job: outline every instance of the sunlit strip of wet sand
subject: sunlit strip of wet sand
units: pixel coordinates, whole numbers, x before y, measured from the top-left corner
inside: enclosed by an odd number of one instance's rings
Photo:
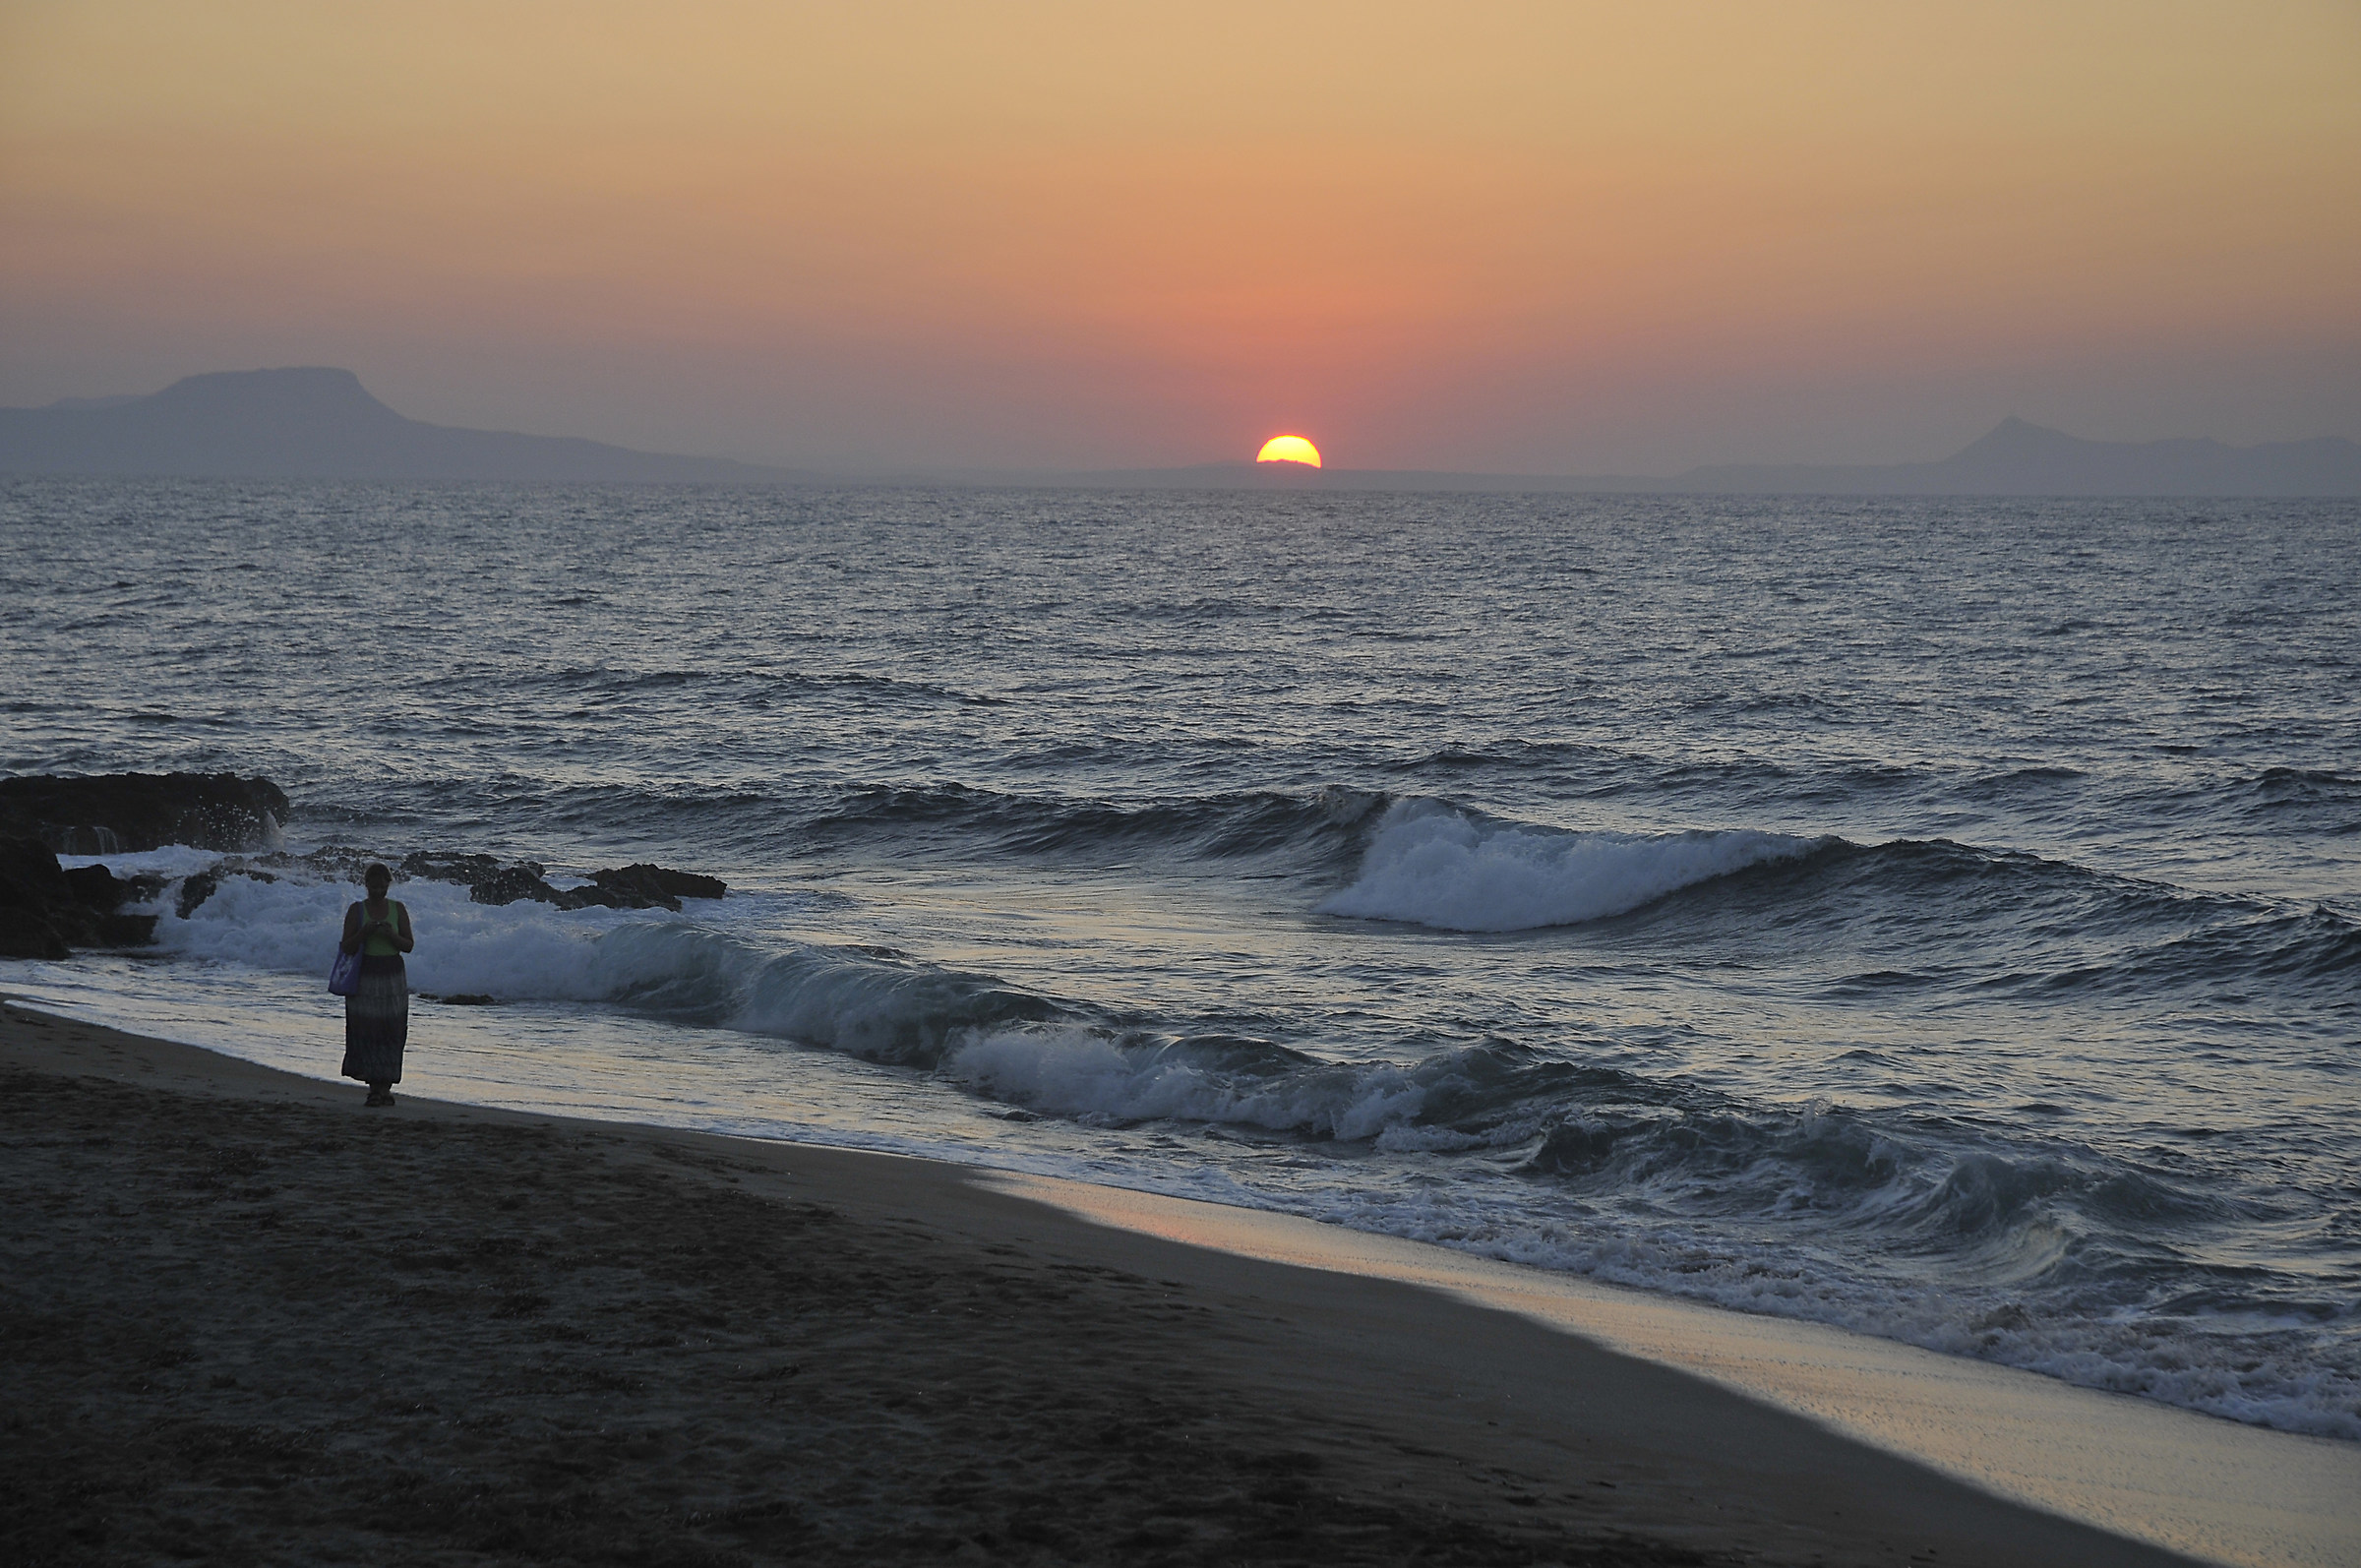
[[[1807,1323],[1740,1314],[1291,1217],[1036,1176],[993,1174],[990,1184],[1093,1222],[1253,1258],[1432,1287],[1484,1306],[1503,1309],[1631,1356],[1695,1374],[2020,1502],[2192,1556],[2254,1568],[2348,1568],[2361,1562],[2361,1446],[2250,1427],[2135,1398],[2082,1389],[2040,1376]]]

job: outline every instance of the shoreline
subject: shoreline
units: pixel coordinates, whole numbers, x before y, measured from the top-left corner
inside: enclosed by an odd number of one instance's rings
[[[723,1505],[657,1509],[658,1535],[736,1560],[983,1553],[987,1560],[1138,1560],[1729,1561],[2150,1564],[2184,1560],[2156,1546],[2014,1502],[1846,1432],[1844,1414],[1778,1398],[1725,1367],[1717,1381],[1666,1365],[1665,1347],[1583,1299],[1625,1294],[1302,1222],[889,1155],[415,1100],[364,1115],[355,1088],[11,1004],[0,1015],[0,1064],[38,1095],[153,1135],[53,1143],[82,1175],[68,1185],[21,1147],[12,1183],[38,1191],[19,1212],[68,1215],[19,1255],[55,1259],[9,1294],[81,1288],[132,1301],[159,1288],[94,1243],[131,1223],[102,1209],[142,1166],[182,1156],[168,1128],[271,1165],[279,1142],[255,1117],[359,1139],[440,1196],[452,1232],[502,1242],[483,1266],[501,1277],[458,1307],[479,1345],[442,1380],[479,1379],[522,1357],[566,1359],[581,1388],[539,1400],[552,1409],[596,1396],[608,1424],[646,1421],[661,1384],[670,1424],[714,1429],[723,1449],[889,1426],[898,1441],[857,1443],[862,1461],[902,1479],[838,1505],[797,1476],[744,1476]],[[827,1230],[837,1252],[822,1311],[797,1291],[739,1298],[718,1314],[741,1343],[696,1353],[600,1333],[594,1297],[571,1307],[534,1249],[563,1251],[563,1225],[516,1218],[518,1169],[540,1188],[553,1162],[589,1185],[623,1180],[636,1202],[686,1205],[684,1225],[726,1213],[742,1244],[757,1250],[798,1226]],[[333,1170],[274,1173],[272,1199],[195,1195],[159,1223],[169,1237],[204,1233],[222,1291],[252,1295],[267,1253],[340,1206]],[[2327,1497],[2271,1535],[2252,1494],[2166,1526],[2201,1560],[2276,1563],[2351,1561],[2351,1502]],[[1043,1477],[1127,1461],[1125,1484],[1089,1489],[978,1479],[942,1496],[944,1467],[1015,1452]],[[766,1348],[800,1369],[756,1413],[707,1387],[705,1359]],[[1017,1323],[982,1304],[914,1338],[878,1334],[904,1300],[955,1287],[978,1300],[1014,1291],[1028,1302]],[[213,1407],[247,1403],[217,1375],[101,1401],[213,1424]],[[2240,1434],[2231,1447],[2325,1454],[2361,1475],[2361,1454],[2105,1395],[2077,1397]],[[1050,1404],[1005,1411],[1000,1441],[925,1403],[957,1384],[969,1406],[1034,1390]],[[520,1393],[499,1440],[467,1438],[525,1468],[554,1418]],[[598,1256],[661,1258],[666,1235],[628,1228],[602,1237]],[[1836,1359],[1813,1372],[1831,1398],[1876,1386],[1877,1370]],[[716,1266],[692,1282],[697,1291],[744,1294],[740,1271]],[[1198,1412],[1207,1442],[1175,1442],[1174,1404]],[[629,1488],[663,1467],[625,1455],[608,1483]],[[290,1410],[333,1393],[316,1374],[279,1397]],[[634,1362],[636,1388],[595,1388],[618,1357]],[[817,1360],[801,1349],[834,1334],[859,1353]],[[257,1230],[227,1226],[255,1202],[277,1218]],[[804,1399],[823,1359],[840,1387]],[[408,1279],[400,1246],[369,1265]],[[325,1236],[302,1243],[338,1259],[351,1249]],[[380,1437],[366,1420],[344,1438],[363,1447]],[[205,1292],[151,1306],[206,1307]],[[263,1507],[242,1491],[215,1512]],[[1757,1359],[1793,1359],[1791,1337]]]

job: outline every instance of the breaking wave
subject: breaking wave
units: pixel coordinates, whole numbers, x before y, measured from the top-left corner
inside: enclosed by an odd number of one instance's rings
[[[1320,902],[1319,912],[1349,917],[1397,921],[1463,932],[1507,932],[1575,924],[1628,913],[1680,888],[1770,861],[1794,859],[1835,841],[1746,830],[1643,835],[1609,831],[1564,831],[1488,818],[1423,800],[1400,802],[1388,810],[1366,850],[1359,876],[1352,885]]]
[[[2285,1220],[2176,1169],[2019,1127],[1894,1111],[1752,1101],[1639,1065],[1585,1037],[1450,1046],[1416,1059],[1370,1059],[1274,1017],[1268,1031],[1132,1013],[873,945],[783,940],[767,934],[793,894],[739,894],[690,913],[474,904],[457,884],[409,881],[399,891],[432,936],[409,966],[416,991],[613,1007],[839,1054],[925,1076],[1024,1116],[1097,1128],[1156,1127],[1292,1152],[1278,1170],[1351,1168],[1351,1178],[1246,1174],[1244,1197],[1335,1222],[1753,1310],[1811,1318],[2300,1431],[2361,1439],[2361,1380],[2317,1363],[2306,1328],[2344,1309],[2299,1279],[2267,1282],[2246,1269],[2217,1291],[2236,1234]],[[1878,845],[1745,830],[1650,835],[1538,828],[1424,800],[1340,808],[1274,799],[1156,818],[1153,831],[1276,820],[1283,843],[1348,834],[1361,862],[1322,911],[1460,931],[1511,931],[1622,917],[1620,940],[1656,943],[1789,923],[1814,944],[1918,940],[1905,920],[2004,934],[2046,909],[2111,944],[2040,970],[1978,973],[1976,987],[2055,992],[2220,983],[2225,967],[2279,984],[2351,985],[2361,940],[2353,922],[2095,875],[2066,864],[1935,841]],[[155,901],[160,945],[178,958],[296,974],[323,974],[351,886],[287,871],[271,877],[230,873],[183,916],[171,881]],[[174,850],[117,866],[181,878],[218,866],[216,856]],[[1860,978],[1890,989],[1937,982],[1895,969]]]

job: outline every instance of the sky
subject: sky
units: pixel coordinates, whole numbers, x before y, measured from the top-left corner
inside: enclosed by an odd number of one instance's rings
[[[1314,439],[1332,467],[1654,474],[1711,461],[1894,461],[1945,456],[2010,413],[2100,439],[2361,437],[2361,2],[1784,0],[1604,4],[961,4],[243,3],[0,2],[0,404],[152,391],[187,373],[302,364],[341,365],[411,417],[822,468],[1134,467],[1243,459],[1280,431]]]

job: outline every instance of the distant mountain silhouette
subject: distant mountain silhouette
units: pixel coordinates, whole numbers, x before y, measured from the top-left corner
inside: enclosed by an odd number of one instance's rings
[[[718,459],[645,453],[591,441],[438,426],[404,418],[369,394],[350,370],[298,368],[193,376],[148,397],[73,399],[36,409],[0,409],[0,472],[204,477],[767,483],[797,478],[792,472]]]
[[[194,376],[147,397],[69,399],[37,409],[0,409],[0,472],[136,476],[738,483],[833,482],[821,475],[708,458],[647,453],[585,440],[443,427],[408,419],[376,400],[346,369],[302,368]],[[1940,461],[1879,465],[1710,465],[1667,478],[1360,470],[1237,462],[1153,470],[1030,472],[972,470],[875,476],[887,482],[1152,489],[1264,489],[1718,494],[2170,496],[2361,496],[2361,446],[2339,437],[2240,448],[2206,439],[2139,444],[2087,441],[2011,417],[1956,454]]]
[[[2361,496],[2361,446],[2338,437],[2239,448],[2209,440],[2117,443],[2085,440],[2011,417],[1952,457],[1933,462],[1881,465],[1719,465],[1696,468],[1651,488],[1694,493],[2134,496]]]

